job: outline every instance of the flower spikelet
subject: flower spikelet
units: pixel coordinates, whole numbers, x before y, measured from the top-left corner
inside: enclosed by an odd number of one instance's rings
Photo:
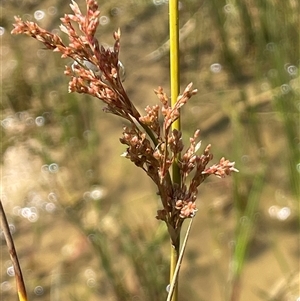
[[[162,107],[162,113],[164,117],[164,125],[165,131],[168,131],[173,122],[178,119],[180,114],[179,110],[191,97],[197,93],[197,89],[191,90],[192,86],[191,82],[185,89],[182,95],[179,95],[179,96],[174,106],[172,108],[169,104],[169,100],[167,96],[164,92],[162,87],[160,87],[156,90],[154,90],[154,91],[161,102],[163,106]]]
[[[123,87],[121,75],[124,75],[123,65],[119,62],[120,42],[120,30],[116,31],[113,36],[115,41],[113,47],[109,48],[103,47],[96,38],[95,35],[99,22],[99,18],[100,12],[96,1],[91,0],[87,0],[87,10],[86,15],[83,14],[74,0],[70,5],[74,14],[66,14],[61,18],[62,24],[59,29],[67,35],[69,41],[68,46],[64,44],[59,36],[39,27],[35,22],[25,22],[19,17],[15,17],[15,24],[11,34],[19,34],[23,33],[32,37],[43,43],[49,49],[61,53],[62,58],[70,58],[75,61],[71,68],[66,65],[65,74],[71,77],[69,84],[69,92],[85,93],[97,98],[105,102],[107,106],[105,111],[122,117],[132,122],[132,116],[137,120],[140,116],[137,110],[128,97]],[[75,30],[74,23],[78,23],[79,31]]]
[[[13,34],[20,34],[22,33],[32,37],[43,43],[47,49],[56,50],[57,48],[58,47],[65,48],[65,45],[63,43],[61,38],[57,35],[49,32],[37,25],[36,23],[27,21],[22,21],[21,17],[15,16],[14,18],[16,23],[14,25],[13,23],[14,29],[10,32]]]
[[[152,180],[157,184],[159,180],[158,173],[158,166],[159,162],[153,155],[154,151],[149,140],[146,138],[146,134],[133,127],[134,128],[123,127],[123,137],[119,139],[121,143],[127,145],[128,147],[126,151],[123,156],[129,159],[137,166],[143,169]]]
[[[154,131],[158,138],[160,135],[160,127],[158,118],[159,116],[159,111],[160,107],[157,105],[151,107],[149,106],[146,107],[145,110],[147,113],[147,115],[145,116],[141,116],[139,119],[139,121],[148,126]]]
[[[224,178],[226,175],[230,175],[233,172],[240,172],[234,167],[235,163],[236,162],[231,162],[223,157],[222,157],[219,162],[218,164],[214,164],[214,165],[208,168],[201,173],[204,175],[208,175],[213,174],[220,178]]]
[[[238,171],[235,167],[235,163],[223,158],[217,164],[207,167],[213,157],[210,144],[199,154],[201,143],[199,139],[200,131],[197,129],[189,141],[189,145],[186,149],[183,143],[182,132],[171,128],[172,124],[180,117],[180,110],[197,91],[190,83],[178,97],[176,102],[172,107],[167,95],[161,87],[154,91],[158,98],[160,103],[153,106],[147,106],[145,110],[145,116],[141,116],[133,103],[129,98],[123,86],[124,65],[119,61],[120,47],[120,28],[113,33],[113,47],[103,47],[95,36],[99,23],[100,12],[96,0],[86,0],[86,14],[82,13],[76,2],[73,0],[70,6],[73,13],[64,15],[60,29],[67,37],[69,42],[65,44],[59,36],[43,29],[34,22],[23,21],[20,17],[15,17],[15,22],[12,34],[26,34],[43,43],[47,49],[60,53],[62,58],[69,58],[73,59],[73,65],[65,67],[65,75],[70,77],[68,89],[72,92],[87,94],[101,100],[106,106],[105,111],[123,118],[126,122],[120,142],[126,146],[126,150],[122,156],[132,161],[135,165],[144,170],[156,185],[163,207],[157,211],[157,218],[166,222],[172,241],[176,241],[179,236],[181,226],[184,219],[194,217],[197,211],[196,202],[199,185],[211,174],[221,178]],[[180,181],[174,182],[171,177],[169,169],[174,163],[178,166],[180,173]]]

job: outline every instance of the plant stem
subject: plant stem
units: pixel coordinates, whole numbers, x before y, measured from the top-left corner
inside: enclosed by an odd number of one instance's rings
[[[188,238],[190,234],[191,227],[193,222],[193,218],[191,218],[186,232],[182,246],[179,254],[179,252],[175,255],[178,255],[176,266],[175,265],[173,279],[170,284],[169,295],[168,293],[167,301],[170,301],[173,296],[173,292],[174,288],[176,285],[179,272],[183,258],[184,253],[186,248]]]
[[[9,229],[9,226],[2,203],[1,199],[0,201],[0,218],[4,235],[8,248],[11,260],[13,264],[15,274],[16,278],[17,290],[19,298],[20,301],[28,301],[27,297],[25,285],[22,274],[17,254],[14,244],[12,236]]]
[[[171,93],[171,101],[172,107],[176,103],[179,92],[179,82],[180,78],[179,67],[179,28],[178,5],[178,0],[169,0],[169,19],[170,41],[170,71]],[[180,116],[172,125],[172,129],[180,130]]]
[[[179,256],[180,248],[180,240],[178,240],[178,243],[174,246],[171,240],[171,245],[170,256],[171,254],[170,261],[170,283],[172,283],[173,279],[175,276],[175,271]],[[170,300],[174,301],[177,301],[178,299],[178,279],[177,279],[174,286],[173,290],[172,299]]]
[[[174,106],[177,100],[179,93],[179,35],[179,31],[178,0],[169,0],[169,21],[170,43],[170,71],[171,93],[171,105]],[[180,247],[180,231],[177,238],[175,246],[171,240],[170,277],[170,283],[172,282],[174,275],[179,255]],[[172,175],[173,183],[180,185],[180,171],[177,162],[178,158],[174,162],[172,166]],[[172,301],[178,301],[178,279],[177,279],[172,297]],[[180,117],[172,125],[172,130],[176,129],[176,130],[180,131]]]

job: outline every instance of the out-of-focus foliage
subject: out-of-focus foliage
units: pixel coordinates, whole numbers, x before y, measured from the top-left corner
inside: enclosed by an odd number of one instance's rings
[[[156,192],[147,180],[119,156],[124,150],[118,141],[123,125],[119,120],[102,112],[101,104],[92,99],[67,93],[67,78],[63,76],[64,65],[72,62],[62,61],[58,55],[45,50],[35,41],[26,37],[10,35],[14,15],[39,22],[41,26],[58,31],[61,16],[69,10],[68,1],[4,1],[0,3],[2,13],[0,18],[1,60],[1,125],[2,199],[8,211],[31,300],[98,300],[99,296],[116,300],[163,300],[168,282],[166,235],[155,219],[156,205]],[[299,1],[263,1],[259,0],[239,1],[185,1],[180,4],[182,87],[192,80],[199,93],[183,111],[183,128],[188,137],[192,135],[191,129],[200,128],[203,142],[211,142],[217,157],[227,154],[235,160],[240,173],[230,181],[221,184],[217,181],[209,181],[200,193],[199,210],[180,278],[180,300],[226,300],[240,289],[242,300],[297,300],[295,280],[297,273],[294,268],[299,254],[296,238],[299,216],[299,110]],[[126,69],[125,88],[140,110],[156,101],[153,91],[159,85],[168,88],[169,67],[167,47],[161,47],[168,41],[168,1],[98,1],[102,12],[99,40],[109,46],[113,41],[112,32],[121,27],[121,59]],[[0,295],[4,301],[15,297],[13,278],[6,274],[10,265],[4,243],[1,247],[2,261]],[[80,6],[84,9],[84,1],[78,1]],[[224,285],[229,278],[225,294]]]

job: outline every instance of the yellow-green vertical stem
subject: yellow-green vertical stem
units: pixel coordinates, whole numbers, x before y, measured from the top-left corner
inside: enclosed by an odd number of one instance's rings
[[[180,76],[179,69],[179,29],[178,4],[178,0],[169,0],[169,17],[170,39],[170,71],[171,93],[171,103],[173,107],[177,100],[179,93],[180,88],[179,81]],[[173,182],[180,184],[180,172],[176,161],[172,168],[172,174]],[[172,124],[172,129],[176,129],[176,130],[180,131],[180,117]]]
[[[177,98],[179,94],[179,66],[179,27],[178,4],[178,0],[169,0],[169,14],[170,48],[170,71],[171,93],[171,101],[172,107],[176,102]],[[180,130],[180,118],[173,123],[173,129]]]
[[[179,255],[179,240],[175,247],[171,241],[170,259],[170,283],[172,283],[172,279],[173,279]],[[177,277],[177,281],[174,287],[174,289],[171,301],[177,301],[178,299],[178,279]]]
[[[178,0],[169,0],[169,20],[170,42],[170,72],[171,94],[171,103],[172,107],[176,103],[179,92],[179,33]],[[180,236],[176,241],[175,246],[171,241],[171,248],[170,273],[170,283],[172,281],[178,259],[180,246]],[[172,178],[174,183],[180,184],[180,173],[177,162],[178,159],[173,163],[172,168]],[[178,280],[173,293],[172,301],[178,301]],[[180,130],[180,117],[172,124],[172,129]]]

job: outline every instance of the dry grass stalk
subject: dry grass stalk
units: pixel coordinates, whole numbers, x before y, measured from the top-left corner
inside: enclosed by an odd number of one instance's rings
[[[2,226],[3,232],[8,248],[10,256],[14,269],[16,280],[17,290],[19,298],[20,301],[27,301],[27,295],[25,285],[23,278],[22,273],[17,254],[14,244],[13,238],[10,232],[9,225],[7,221],[6,215],[2,204],[2,201],[0,199],[0,218]]]

